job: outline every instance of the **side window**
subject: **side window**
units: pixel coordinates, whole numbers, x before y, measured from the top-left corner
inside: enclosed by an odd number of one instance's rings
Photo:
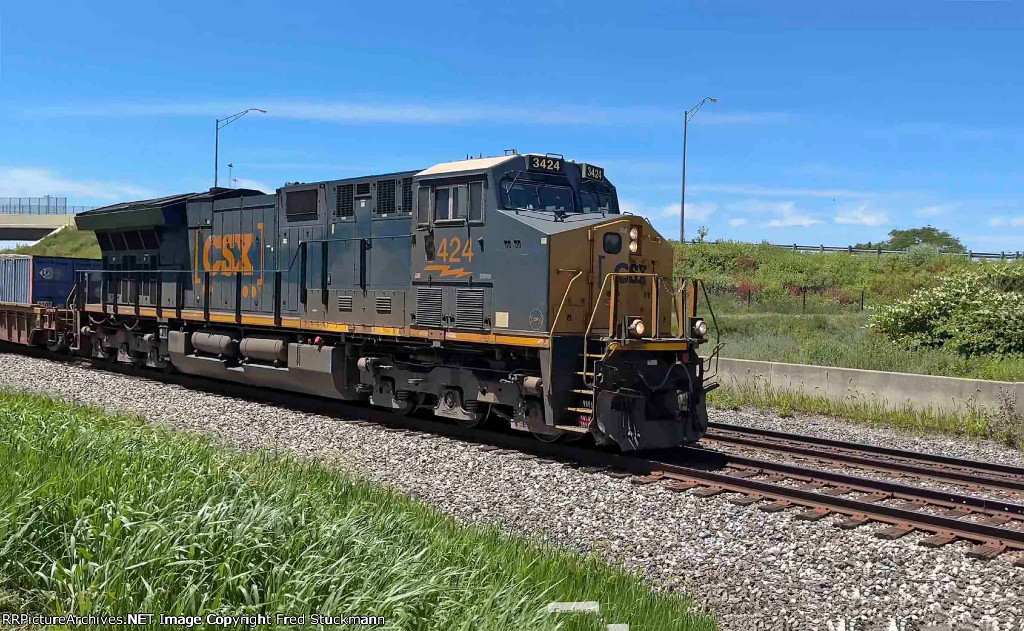
[[[429,223],[430,188],[426,186],[420,185],[417,190],[417,225],[425,225]]]
[[[469,184],[469,197],[468,220],[472,222],[478,222],[483,220],[483,182],[473,182]]]
[[[457,219],[465,219],[467,215],[468,197],[467,186],[456,186],[452,187],[452,213],[450,218]]]
[[[434,197],[434,221],[444,221],[449,219],[451,210],[450,205],[450,189],[447,187],[436,187]]]

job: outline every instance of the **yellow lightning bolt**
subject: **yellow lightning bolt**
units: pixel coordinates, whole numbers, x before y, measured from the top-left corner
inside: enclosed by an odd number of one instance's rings
[[[436,271],[440,272],[440,276],[443,277],[454,276],[460,278],[471,275],[473,273],[467,271],[463,268],[457,268],[453,269],[448,265],[441,265],[436,264],[432,265],[429,265],[424,268],[425,271]]]

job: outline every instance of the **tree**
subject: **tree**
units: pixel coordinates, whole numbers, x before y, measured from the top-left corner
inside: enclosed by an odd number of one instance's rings
[[[703,225],[698,228],[697,234],[698,232],[698,237],[697,242],[702,244],[710,231]]]
[[[857,244],[855,248],[870,249],[904,250],[914,245],[929,245],[944,251],[953,252],[964,252],[965,248],[961,242],[947,231],[928,225],[923,227],[902,230],[896,229],[889,232],[889,239],[876,243]]]

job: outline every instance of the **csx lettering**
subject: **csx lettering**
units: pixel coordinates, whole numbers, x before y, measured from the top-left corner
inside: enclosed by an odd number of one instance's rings
[[[624,272],[641,274],[646,272],[647,265],[634,263],[629,264],[625,263],[619,263],[614,270],[617,273],[624,273]],[[630,284],[646,284],[646,277],[642,276],[627,276],[625,277],[620,277],[619,282]]]
[[[239,272],[250,275],[253,271],[250,255],[250,251],[255,236],[251,233],[241,233],[239,234],[211,235],[206,238],[203,249],[203,259],[204,269],[215,275],[219,273],[226,275]]]

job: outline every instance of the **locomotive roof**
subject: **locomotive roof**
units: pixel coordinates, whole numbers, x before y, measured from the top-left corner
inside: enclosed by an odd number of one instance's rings
[[[426,177],[456,173],[485,171],[495,166],[519,157],[519,155],[509,155],[507,156],[502,156],[464,160],[442,163],[432,166],[418,173],[415,177]]]

